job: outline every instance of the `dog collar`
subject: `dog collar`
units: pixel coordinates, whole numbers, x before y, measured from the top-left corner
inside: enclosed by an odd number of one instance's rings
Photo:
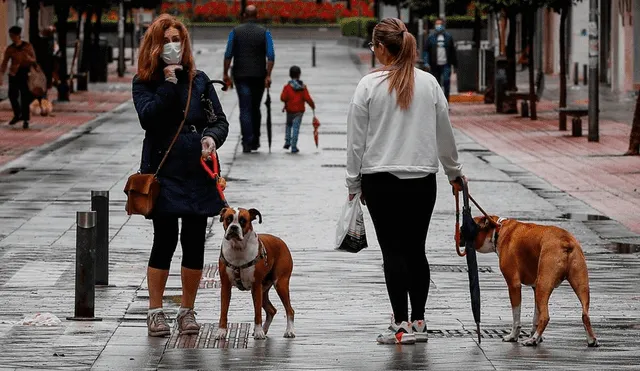
[[[497,221],[497,225],[494,231],[493,240],[494,251],[497,253],[497,247],[499,236],[500,229],[503,221],[507,220],[507,218],[500,217]]]
[[[244,269],[254,266],[261,260],[264,259],[265,266],[267,266],[267,253],[262,242],[258,238],[259,244],[259,251],[257,257],[249,262],[239,266],[234,265],[229,262],[224,256],[223,252],[221,247],[220,259],[225,266],[231,268],[233,271],[234,279],[236,287],[244,291],[249,289],[245,288],[242,282],[240,272]]]

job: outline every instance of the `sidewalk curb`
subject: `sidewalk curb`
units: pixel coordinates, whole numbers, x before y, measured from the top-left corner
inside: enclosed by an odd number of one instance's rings
[[[133,100],[129,99],[108,112],[101,113],[95,118],[77,127],[62,135],[53,141],[34,148],[24,153],[17,158],[0,166],[0,174],[4,174],[8,171],[14,169],[26,168],[37,159],[42,157],[72,142],[83,135],[89,133],[96,128],[100,126],[107,120],[117,113],[121,113]]]

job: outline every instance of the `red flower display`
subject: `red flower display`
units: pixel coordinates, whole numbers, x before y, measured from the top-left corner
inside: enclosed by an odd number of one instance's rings
[[[266,22],[283,23],[334,23],[341,18],[358,16],[373,17],[372,0],[351,0],[351,10],[347,10],[344,2],[316,4],[315,0],[308,1],[298,0],[265,0],[263,1],[249,1],[247,5],[252,4],[258,8],[258,19]],[[240,12],[240,1],[224,1],[218,0],[195,6],[193,10],[193,20],[200,22],[225,22],[236,21]],[[164,3],[161,8],[163,12],[188,15],[191,9],[189,3]]]

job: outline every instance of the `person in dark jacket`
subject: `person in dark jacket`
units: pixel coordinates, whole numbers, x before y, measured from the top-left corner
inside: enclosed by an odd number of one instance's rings
[[[29,106],[33,98],[28,86],[28,75],[30,67],[36,63],[36,56],[32,45],[21,38],[22,28],[18,26],[14,26],[9,29],[9,33],[12,44],[6,48],[0,68],[0,86],[3,85],[4,76],[7,71],[8,62],[11,61],[11,65],[9,68],[9,91],[8,93],[14,115],[8,125],[14,125],[23,119],[23,128],[28,130],[30,117],[30,110]]]
[[[453,38],[449,33],[445,31],[444,21],[438,17],[435,22],[435,32],[430,35],[426,40],[424,45],[423,60],[426,68],[436,77],[444,91],[447,101],[449,100],[450,86],[450,80],[452,72],[452,67],[457,66],[457,58]]]
[[[160,193],[151,216],[154,229],[154,238],[147,271],[149,291],[148,335],[153,336],[164,336],[171,333],[161,304],[172,258],[180,237],[183,254],[181,266],[182,288],[181,306],[177,317],[178,331],[182,334],[198,334],[200,326],[195,319],[194,304],[197,291],[202,274],[207,218],[218,214],[225,204],[217,190],[215,182],[201,166],[200,157],[208,157],[224,144],[228,134],[228,123],[216,93],[206,74],[195,69],[188,33],[184,25],[173,17],[165,14],[157,18],[145,34],[139,53],[138,72],[133,81],[133,100],[142,127],[145,131],[140,172],[146,174],[155,173],[183,119],[189,91],[189,81],[193,79],[191,101],[184,126],[165,163],[159,171]],[[181,235],[178,234],[178,219],[182,219]]]
[[[243,152],[248,153],[260,147],[261,103],[265,88],[269,89],[271,82],[271,73],[273,68],[275,57],[273,42],[270,31],[255,23],[257,16],[257,8],[253,5],[248,5],[245,11],[246,22],[234,28],[229,35],[224,58],[223,76],[226,83],[231,86],[231,79],[228,72],[233,59],[232,77],[237,90],[239,105]]]

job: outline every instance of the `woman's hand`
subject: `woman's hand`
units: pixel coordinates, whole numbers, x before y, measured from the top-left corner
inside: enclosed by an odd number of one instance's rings
[[[216,148],[215,142],[214,141],[212,137],[208,136],[204,136],[201,141],[202,147],[202,157],[206,159],[207,158],[213,153],[215,152]]]
[[[168,66],[164,68],[163,73],[164,71],[165,80],[177,83],[176,69],[177,71],[181,70],[184,68],[180,65],[168,65]]]
[[[468,183],[468,180],[466,176],[462,176],[462,177],[457,178],[454,180],[450,181],[451,186],[452,184],[452,189],[454,194],[457,192],[462,192],[463,190],[463,188],[461,182],[460,183],[461,180],[465,182],[466,183]]]
[[[366,202],[363,194],[361,194],[360,200],[363,205],[366,205]],[[348,199],[350,201],[351,201],[355,198],[356,194],[349,194]]]

